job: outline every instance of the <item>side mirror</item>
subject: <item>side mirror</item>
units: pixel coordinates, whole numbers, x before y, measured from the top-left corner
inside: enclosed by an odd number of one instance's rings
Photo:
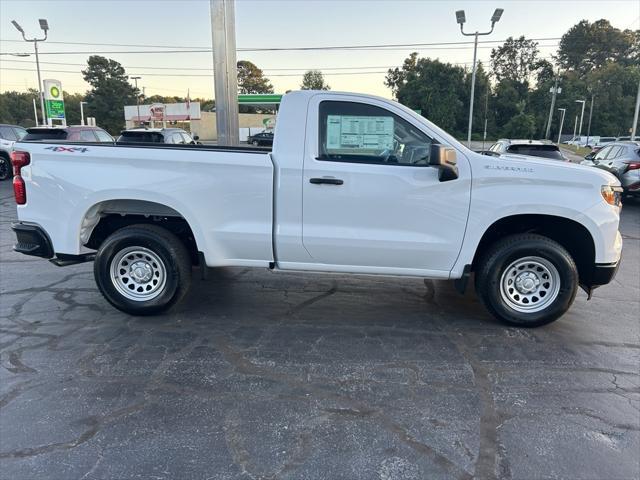
[[[441,182],[453,180],[457,179],[459,175],[457,165],[456,153],[455,149],[438,144],[432,144],[430,154],[429,165],[439,169],[439,179]]]
[[[193,138],[193,140],[198,141],[200,137],[197,135],[195,135],[191,138]]]

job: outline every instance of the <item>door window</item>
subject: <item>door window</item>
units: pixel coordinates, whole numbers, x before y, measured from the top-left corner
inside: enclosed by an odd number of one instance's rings
[[[98,138],[99,142],[113,142],[113,138],[107,133],[104,131],[100,130],[96,130],[95,133]]]
[[[431,146],[434,141],[413,125],[390,111],[373,105],[354,102],[322,101],[319,108],[320,131],[319,153],[318,160],[341,162],[412,166],[428,166]]]
[[[623,147],[617,146],[613,146],[610,150],[606,157],[607,160],[613,159],[617,157],[621,151]]]
[[[194,141],[193,140],[187,133],[183,132],[181,132],[180,135],[181,135],[183,139],[183,143],[190,144]]]
[[[610,152],[612,147],[608,146],[601,149],[601,150],[597,152],[596,157],[595,155],[594,160],[601,160],[605,159],[607,154]]]
[[[82,130],[80,133],[80,141],[87,142],[95,142],[96,138],[92,130]]]
[[[15,141],[18,140],[18,139],[12,128],[7,126],[0,126],[0,138],[11,141]]]
[[[185,143],[183,138],[179,132],[175,132],[172,137],[173,139],[172,143],[179,144],[183,144]]]

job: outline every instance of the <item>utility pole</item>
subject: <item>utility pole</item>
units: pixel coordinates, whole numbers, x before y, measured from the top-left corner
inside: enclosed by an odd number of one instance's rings
[[[578,116],[576,114],[574,126],[574,131],[572,141],[574,141],[575,143],[577,127],[578,120]]]
[[[44,37],[39,39],[37,38],[27,39],[24,31],[17,21],[12,20],[12,23],[17,30],[21,33],[23,38],[26,42],[30,42],[34,44],[37,71],[38,81],[38,88],[40,100],[42,123],[42,125],[46,125],[46,113],[44,105],[44,100],[40,70],[38,51],[38,42],[46,41],[49,27],[46,19],[39,19],[40,28],[44,31]]]
[[[236,51],[235,18],[235,11],[234,0],[210,0],[212,41],[213,49],[214,84],[216,112],[217,140],[219,145],[232,146],[238,146],[239,139],[238,99]]]
[[[634,141],[636,136],[638,120],[639,113],[640,107],[640,82],[639,82],[635,108],[634,116],[631,134],[631,140]]]
[[[138,87],[137,80],[142,78],[139,76],[133,76],[129,78],[134,79],[136,91],[136,103],[137,109],[138,125],[142,125],[140,114],[140,107],[139,103],[140,93],[138,89]]]
[[[559,108],[558,110],[562,112],[561,120],[560,125],[557,144],[558,143],[559,145],[561,142],[561,138],[563,125],[565,117],[566,109],[567,108]]]
[[[485,143],[487,135],[487,131],[488,111],[488,101],[490,88],[490,84],[488,82],[485,100],[485,109],[484,128],[483,137],[482,150],[484,151],[485,147]]]
[[[551,104],[546,128],[545,139],[550,139],[550,131],[552,120],[553,113],[555,105],[556,99],[557,94],[561,92],[561,87],[559,90],[558,86],[559,76],[559,72],[555,77],[554,86],[551,88],[552,96]]]
[[[467,147],[471,149],[471,138],[473,118],[474,97],[475,91],[476,69],[477,48],[478,42],[478,36],[491,34],[493,32],[495,24],[499,21],[504,10],[499,8],[496,8],[491,18],[491,30],[487,32],[464,33],[463,26],[466,20],[466,18],[464,10],[456,11],[456,20],[460,27],[461,33],[465,36],[475,36],[474,47],[472,77],[470,98],[469,117],[468,130]]]
[[[589,142],[591,123],[595,96],[593,92],[592,91],[591,99],[590,110],[588,124],[587,136],[586,145],[589,146]]]

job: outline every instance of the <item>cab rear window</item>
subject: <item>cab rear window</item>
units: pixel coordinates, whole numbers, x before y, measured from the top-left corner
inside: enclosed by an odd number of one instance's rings
[[[146,132],[123,132],[117,141],[124,143],[164,143],[164,138],[162,134],[155,132]]]
[[[552,159],[562,160],[564,159],[558,147],[554,145],[512,145],[508,147],[507,152],[522,155],[533,156]]]
[[[27,141],[44,140],[66,140],[68,135],[67,130],[49,129],[37,129],[33,128],[27,130],[27,134],[24,136],[23,140]]]

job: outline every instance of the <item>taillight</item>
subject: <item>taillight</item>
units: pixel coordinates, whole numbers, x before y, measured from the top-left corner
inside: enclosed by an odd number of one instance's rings
[[[628,170],[635,170],[640,169],[640,162],[628,162]]]
[[[26,188],[24,180],[20,175],[13,176],[13,185],[15,200],[18,205],[22,205],[26,204]]]
[[[23,151],[15,151],[11,153],[11,159],[13,167],[13,171],[14,175],[20,175],[20,171],[22,167],[29,165],[30,161],[30,153]]]
[[[26,204],[26,186],[24,180],[21,176],[21,168],[30,164],[30,153],[23,151],[15,151],[11,153],[11,157],[13,168],[13,172],[14,176],[13,181],[14,194],[17,205],[22,205]]]

